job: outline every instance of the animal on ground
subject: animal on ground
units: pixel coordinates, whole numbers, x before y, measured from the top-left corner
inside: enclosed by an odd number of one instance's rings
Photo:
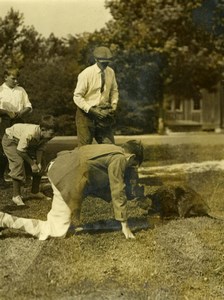
[[[159,214],[161,218],[168,218],[177,217],[184,218],[201,216],[205,216],[217,219],[224,219],[220,217],[214,215],[208,205],[199,193],[198,193],[190,187],[186,185],[163,185],[156,190],[153,194],[147,195],[143,201],[139,201],[139,207],[148,210],[148,215]]]

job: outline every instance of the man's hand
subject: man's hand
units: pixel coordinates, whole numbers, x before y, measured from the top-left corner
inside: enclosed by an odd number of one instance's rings
[[[121,222],[122,230],[123,234],[125,235],[126,239],[131,239],[129,238],[134,239],[135,239],[135,237],[131,231],[127,223],[128,222]]]
[[[104,119],[107,115],[106,111],[103,110],[99,108],[95,107],[93,108],[92,106],[89,111],[90,115],[91,114],[96,118],[100,119],[100,120]]]
[[[115,114],[115,110],[111,108],[112,109],[108,109],[107,111],[107,115],[114,116]]]
[[[21,116],[20,112],[16,112],[18,113],[15,113],[14,119],[20,118]]]
[[[35,162],[31,165],[32,173],[39,173],[40,171],[40,169],[36,162]]]

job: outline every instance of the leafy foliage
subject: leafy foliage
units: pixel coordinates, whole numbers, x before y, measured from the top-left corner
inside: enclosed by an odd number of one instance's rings
[[[11,9],[4,19],[0,21],[0,37],[1,69],[0,74],[3,81],[3,71],[6,66],[21,68],[21,74],[19,79],[20,83],[26,90],[33,105],[34,111],[27,119],[28,122],[38,122],[42,114],[53,114],[58,118],[60,127],[60,134],[71,135],[75,134],[75,106],[72,98],[77,76],[83,66],[78,62],[79,56],[79,45],[76,37],[70,36],[66,39],[60,39],[51,34],[48,38],[44,38],[35,31],[34,27],[27,27],[23,25],[23,15]]]
[[[219,24],[223,19],[224,5],[221,0],[217,6],[213,0],[212,14],[210,17],[210,31],[202,22],[197,22],[197,14],[202,13],[211,2],[198,0],[191,1],[175,0],[166,1],[162,0],[126,0],[114,1],[105,1],[115,20],[108,25],[108,30],[110,33],[111,41],[116,41],[116,46],[125,53],[140,53],[144,58],[145,65],[149,62],[149,57],[145,54],[152,53],[159,55],[162,62],[160,69],[163,79],[165,92],[180,95],[187,98],[191,98],[193,93],[201,88],[209,88],[216,84],[221,78],[224,66],[223,51],[223,40],[224,28]],[[139,64],[134,59],[132,64]]]
[[[134,127],[141,131],[149,133],[157,130],[156,119],[161,116],[161,111],[164,105],[164,100],[174,96],[180,98],[191,98],[198,94],[201,88],[212,89],[223,78],[224,58],[224,1],[211,0],[105,0],[105,7],[109,9],[113,17],[102,29],[93,33],[84,33],[75,37],[69,34],[66,38],[58,38],[52,33],[48,38],[44,38],[37,32],[33,26],[29,27],[23,25],[23,15],[11,9],[4,19],[0,19],[0,76],[4,66],[13,65],[22,68],[21,77],[21,84],[26,88],[35,109],[32,119],[36,119],[38,114],[43,112],[52,113],[58,116],[74,116],[75,108],[72,98],[77,78],[80,71],[93,62],[92,51],[94,47],[102,44],[109,47],[115,55],[112,66],[115,70],[120,92],[120,101],[117,114],[118,126]],[[70,134],[76,133],[73,124],[71,129],[65,131]]]

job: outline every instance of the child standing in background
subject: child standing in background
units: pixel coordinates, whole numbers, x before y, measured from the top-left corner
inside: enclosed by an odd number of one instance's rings
[[[7,168],[7,159],[2,148],[1,143],[3,137],[5,133],[6,128],[10,127],[16,123],[24,123],[23,118],[32,111],[32,106],[29,100],[28,96],[26,92],[18,83],[19,72],[18,69],[7,69],[4,73],[4,83],[0,87],[0,188],[7,188],[8,185],[4,178],[5,173]]]

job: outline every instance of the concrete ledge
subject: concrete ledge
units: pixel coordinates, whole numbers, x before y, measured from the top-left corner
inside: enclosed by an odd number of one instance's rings
[[[141,140],[143,144],[146,148],[152,146],[156,146],[155,147],[168,145],[169,146],[175,146],[170,150],[169,156],[181,155],[178,151],[185,151],[184,145],[186,145],[186,151],[189,152],[189,146],[200,145],[199,149],[204,149],[204,151],[209,152],[210,159],[214,154],[208,149],[211,145],[213,150],[216,145],[220,147],[224,146],[224,134],[223,133],[189,132],[190,133],[183,132],[173,133],[173,132],[166,135],[160,135],[156,134],[148,135],[117,136],[115,136],[115,141],[117,145],[120,145],[127,141],[132,139]],[[55,158],[58,152],[65,150],[71,150],[77,147],[77,136],[56,136],[47,144],[46,155],[46,160],[49,161]],[[148,154],[145,156],[152,158],[152,153],[146,149]],[[182,145],[180,150],[177,149],[181,147],[179,146]],[[224,152],[224,147],[223,148],[223,154]],[[168,154],[166,152],[166,157]]]

